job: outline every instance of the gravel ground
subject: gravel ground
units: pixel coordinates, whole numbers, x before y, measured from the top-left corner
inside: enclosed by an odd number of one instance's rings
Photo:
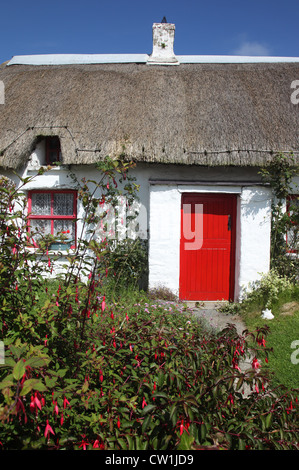
[[[208,325],[219,330],[223,329],[229,324],[233,324],[236,328],[238,333],[241,334],[246,328],[246,327],[242,319],[237,315],[231,315],[225,314],[219,311],[216,307],[208,308],[203,307],[199,308],[192,307],[194,314],[205,321]]]

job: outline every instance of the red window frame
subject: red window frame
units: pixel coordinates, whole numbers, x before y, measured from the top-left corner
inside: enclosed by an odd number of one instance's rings
[[[51,165],[53,164],[61,161],[61,150],[60,141],[58,137],[56,136],[49,136],[45,138],[46,153],[46,163],[47,165]],[[56,158],[51,158],[50,155],[54,153],[55,155],[56,153]],[[53,142],[55,143],[54,147],[50,147]]]
[[[51,235],[54,235],[54,220],[60,220],[58,219],[67,220],[72,220],[76,222],[77,216],[77,190],[40,190],[32,190],[28,192],[28,211],[29,215],[28,220],[28,230],[30,233],[30,221],[38,219],[41,220],[51,220]],[[32,214],[32,193],[44,193],[51,194],[51,215],[36,215]],[[54,215],[54,194],[61,194],[64,193],[71,193],[74,195],[73,202],[73,215]],[[76,246],[77,232],[77,227],[75,222],[75,242],[70,248],[75,250]]]
[[[290,212],[291,201],[299,198],[299,195],[297,194],[292,194],[294,195],[289,195],[287,198],[287,212],[290,216],[289,210]],[[299,253],[299,251],[297,250],[291,250],[287,249],[287,252],[290,253]],[[288,232],[286,235],[286,240],[287,246],[288,248]],[[297,225],[296,222],[291,222],[295,225]]]

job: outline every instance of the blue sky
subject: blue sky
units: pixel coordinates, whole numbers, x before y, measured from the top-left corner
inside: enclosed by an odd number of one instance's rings
[[[299,56],[299,34],[298,30],[299,0],[238,0],[210,0],[205,2],[198,0],[152,0],[145,2],[141,0],[85,0],[78,2],[67,0],[53,0],[45,2],[41,0],[12,0],[1,4],[0,53],[0,63],[10,59],[13,55],[67,53],[152,53],[152,23],[161,21],[165,15],[168,22],[176,25],[174,52],[179,55],[229,55],[233,54],[247,55]]]

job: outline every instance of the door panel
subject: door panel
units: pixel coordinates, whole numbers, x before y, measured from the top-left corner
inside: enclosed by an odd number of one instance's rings
[[[236,223],[236,196],[229,194],[193,194],[182,194],[181,218],[180,265],[180,298],[187,300],[233,300],[234,290],[235,239]]]

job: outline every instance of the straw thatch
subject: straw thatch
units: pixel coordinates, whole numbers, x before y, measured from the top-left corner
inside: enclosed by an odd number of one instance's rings
[[[267,164],[273,152],[286,151],[299,151],[299,106],[291,103],[291,83],[299,77],[299,63],[242,64],[184,64],[174,67],[152,66],[145,64],[107,64],[40,66],[1,64],[0,69],[0,78],[5,84],[5,104],[0,106],[0,167],[17,168],[26,161],[41,135],[58,135],[61,140],[63,163],[68,164],[91,164],[107,155],[116,156],[123,152],[130,158],[138,161],[206,165],[230,165],[253,166]]]

